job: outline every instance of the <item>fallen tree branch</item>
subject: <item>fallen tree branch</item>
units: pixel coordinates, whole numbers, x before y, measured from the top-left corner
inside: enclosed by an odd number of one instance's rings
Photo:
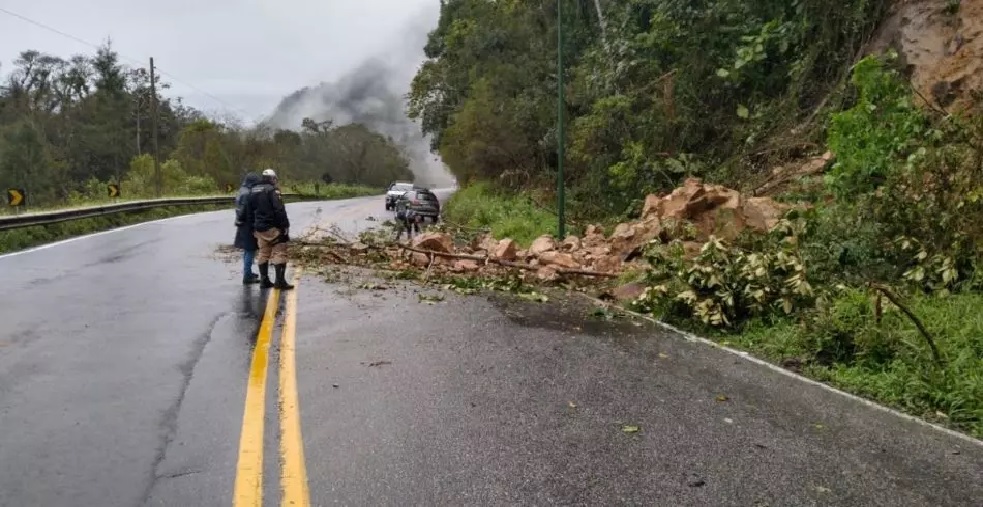
[[[468,254],[451,253],[417,248],[407,245],[397,243],[381,246],[362,243],[369,249],[376,250],[386,250],[386,248],[395,248],[427,255],[431,260],[430,264],[432,266],[434,257],[471,260],[477,261],[486,264],[491,263],[507,267],[525,270],[535,271],[544,266],[534,266],[527,264],[508,261],[491,257]],[[582,269],[566,268],[551,266],[559,274],[591,276],[609,278],[617,278],[619,274]],[[354,243],[323,243],[304,241],[295,242],[301,246],[326,248],[335,247],[351,247]],[[430,265],[426,271],[430,272]]]
[[[492,263],[507,267],[534,271],[544,266],[534,266],[526,264],[507,261],[490,257],[467,254],[460,254],[421,249],[406,245],[396,245],[400,248],[408,251],[447,258],[473,260],[488,263]],[[564,268],[553,266],[557,273],[564,274],[571,274],[612,278],[620,276],[615,273],[600,272],[581,269]]]
[[[911,310],[901,303],[900,298],[887,287],[883,285],[875,283],[868,283],[869,287],[882,293],[887,299],[901,310],[915,325],[930,347],[934,361],[941,367],[943,363],[941,357],[934,340],[921,321]]]

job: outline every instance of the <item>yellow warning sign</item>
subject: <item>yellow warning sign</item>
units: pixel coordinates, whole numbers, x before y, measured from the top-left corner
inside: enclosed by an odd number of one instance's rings
[[[23,189],[11,188],[7,190],[7,202],[9,206],[21,206],[24,204],[26,192]]]

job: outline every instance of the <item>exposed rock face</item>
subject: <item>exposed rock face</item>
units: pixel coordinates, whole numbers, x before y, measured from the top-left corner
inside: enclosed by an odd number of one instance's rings
[[[895,2],[890,14],[880,27],[866,52],[873,53],[895,48],[906,66],[915,89],[934,106],[945,108],[951,112],[963,111],[974,104],[973,93],[983,89],[983,0],[960,0],[957,9],[949,9],[950,3],[946,0],[907,0]]]

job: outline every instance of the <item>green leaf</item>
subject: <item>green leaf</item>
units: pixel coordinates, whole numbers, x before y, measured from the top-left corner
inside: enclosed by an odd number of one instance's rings
[[[722,78],[726,78],[730,76],[730,72],[727,69],[723,68],[719,68],[716,73],[717,76]]]
[[[749,109],[746,106],[742,105],[738,105],[737,110],[737,115],[741,118],[746,119],[749,117],[750,113]]]

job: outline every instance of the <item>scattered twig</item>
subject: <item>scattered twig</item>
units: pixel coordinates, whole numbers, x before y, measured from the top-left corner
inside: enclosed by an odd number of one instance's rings
[[[915,325],[930,347],[934,361],[941,367],[943,363],[941,357],[934,340],[918,317],[899,300],[901,299],[887,287],[883,285],[871,282],[868,285],[871,289],[876,290],[883,294],[887,299],[901,310]]]

